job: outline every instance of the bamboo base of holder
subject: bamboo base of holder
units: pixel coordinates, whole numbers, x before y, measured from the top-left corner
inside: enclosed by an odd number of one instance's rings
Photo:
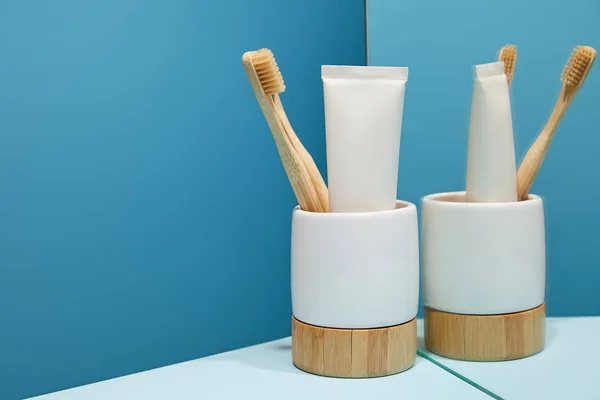
[[[327,328],[306,324],[292,317],[292,356],[294,365],[298,368],[307,372],[323,376],[353,378],[376,377],[396,374],[412,367],[416,358],[416,318],[403,324],[389,327],[372,329],[337,329]]]
[[[523,358],[540,352],[545,344],[545,303],[535,308],[517,313],[494,315],[468,315],[445,312],[425,307],[425,342],[428,350],[441,356],[454,359],[473,361],[502,361]]]

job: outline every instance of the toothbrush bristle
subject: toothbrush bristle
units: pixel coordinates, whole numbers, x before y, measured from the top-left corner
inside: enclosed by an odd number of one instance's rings
[[[577,87],[584,78],[596,57],[596,51],[592,48],[588,46],[577,46],[573,51],[562,73],[561,80],[567,87]]]
[[[517,57],[516,46],[514,45],[506,45],[501,49],[499,57],[500,61],[503,61],[504,63],[505,74],[509,77],[512,77],[515,67]]]
[[[285,86],[282,75],[275,60],[273,53],[268,49],[264,48],[257,51],[253,54],[252,61],[260,82],[265,94],[270,95],[282,93],[285,89]]]

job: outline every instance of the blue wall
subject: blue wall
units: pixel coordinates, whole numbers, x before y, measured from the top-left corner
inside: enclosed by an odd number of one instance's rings
[[[517,158],[521,158],[548,118],[561,88],[560,75],[573,47],[579,44],[588,44],[600,51],[600,1],[580,1],[569,8],[564,0],[531,1],[509,0],[494,2],[475,0],[460,0],[445,2],[429,0],[372,0],[368,6],[369,65],[408,65],[410,70],[405,103],[399,177],[399,197],[416,203],[424,194],[464,189],[468,127],[472,92],[472,65],[495,61],[498,50],[507,43],[516,43],[519,56],[511,89]],[[598,201],[600,194],[599,176],[600,132],[598,125],[598,109],[600,102],[600,65],[597,61],[577,99],[563,120],[546,160],[531,190],[544,197],[547,217],[548,252],[547,257],[547,313],[552,316],[581,315],[600,315],[600,264],[597,228],[600,224]]]
[[[111,0],[86,2],[76,0],[34,1],[3,0],[0,7],[0,399],[30,396],[174,363],[289,335],[291,314],[289,284],[289,217],[295,202],[270,133],[241,66],[242,52],[268,46],[274,51],[288,88],[282,97],[292,123],[321,169],[325,172],[325,145],[320,64],[365,64],[364,5],[362,0],[282,2],[278,1]]]

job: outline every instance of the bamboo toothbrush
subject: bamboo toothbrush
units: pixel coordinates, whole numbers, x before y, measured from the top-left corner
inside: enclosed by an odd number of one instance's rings
[[[284,85],[282,77],[275,63],[266,62],[264,57],[260,50],[246,52],[242,57],[242,62],[258,102],[272,133],[283,165],[297,200],[301,209],[306,211],[323,212],[324,210],[320,202],[305,165],[294,148],[285,131],[283,124],[278,116],[273,96],[283,91]]]
[[[282,82],[277,91],[272,94],[276,110],[276,115],[280,120],[287,135],[292,145],[304,163],[320,202],[324,212],[329,212],[329,202],[328,189],[312,157],[302,144],[295,133],[288,119],[282,104],[279,94],[285,91],[282,76],[278,69],[276,61],[272,52],[267,49],[260,49],[256,57],[256,64],[265,65],[265,73],[273,74],[277,73]],[[270,70],[273,72],[266,72]]]
[[[505,74],[507,78],[509,88],[513,79],[515,67],[517,59],[517,53],[515,45],[505,45],[500,51],[498,57],[498,61],[504,62],[504,68]]]
[[[517,177],[518,199],[519,201],[527,199],[529,191],[536,176],[543,162],[558,126],[566,112],[578,93],[584,82],[596,58],[597,53],[592,47],[586,46],[577,46],[573,51],[567,64],[564,69],[561,79],[563,84],[559,97],[551,114],[546,124],[541,132],[526,154],[518,170]]]

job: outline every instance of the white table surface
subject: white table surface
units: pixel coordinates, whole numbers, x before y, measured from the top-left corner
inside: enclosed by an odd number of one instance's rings
[[[513,361],[481,363],[451,360],[428,353],[422,349],[430,357],[487,389],[504,399],[517,400],[524,399],[529,400],[546,399],[600,400],[600,317],[574,317],[572,318],[547,318],[546,327],[546,348],[535,356]]]
[[[193,399],[303,399],[414,399],[491,399],[486,394],[425,359],[418,357],[415,366],[406,372],[389,377],[369,379],[331,379],[308,374],[295,368],[291,361],[291,338],[279,340],[199,359],[36,397],[43,400],[100,399],[120,400]],[[505,362],[481,363],[450,360],[427,352],[424,348],[422,320],[418,320],[419,350],[438,362],[504,399],[575,399],[579,400],[600,399],[600,387],[596,385],[600,379],[600,317],[578,317],[574,318],[547,318],[547,346],[541,353],[525,359]]]
[[[279,340],[178,364],[134,374],[37,397],[35,399],[52,400],[93,399],[128,400],[142,399],[147,400],[166,399],[170,400],[189,399],[259,399],[263,400],[352,399],[368,400],[395,399],[459,399],[463,400],[491,399],[486,394],[461,380],[425,359],[418,357],[414,366],[403,373],[387,377],[367,379],[337,379],[321,377],[302,372],[293,366],[291,358],[291,338]]]

